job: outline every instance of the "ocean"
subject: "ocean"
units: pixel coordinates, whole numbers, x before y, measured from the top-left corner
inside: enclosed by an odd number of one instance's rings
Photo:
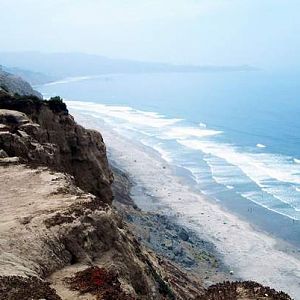
[[[121,134],[155,150],[170,164],[183,170],[193,188],[219,204],[249,218],[250,212],[254,222],[272,232],[281,231],[281,238],[290,237],[289,232],[293,232],[293,240],[299,242],[299,235],[300,209],[300,98],[299,74],[294,73],[290,74],[264,71],[245,72],[162,73],[134,74],[109,74],[100,76],[71,78],[37,87],[46,97],[58,95],[66,99],[69,108],[105,121]],[[278,225],[275,217],[285,221]]]

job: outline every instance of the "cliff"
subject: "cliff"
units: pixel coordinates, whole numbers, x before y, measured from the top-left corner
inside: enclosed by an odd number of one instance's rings
[[[50,76],[39,72],[36,72],[20,68],[14,67],[10,67],[2,66],[2,70],[6,72],[14,75],[21,78],[26,81],[32,85],[38,85],[47,83],[55,81],[61,79],[59,78],[54,76]],[[1,65],[0,68],[1,70]]]
[[[34,96],[15,96],[3,90],[0,93],[0,206],[1,210],[0,227],[0,300],[39,299],[126,299],[285,299],[291,299],[286,295],[250,282],[242,283],[226,283],[205,289],[200,278],[192,275],[188,275],[170,261],[142,246],[121,216],[112,206],[113,195],[111,185],[114,179],[106,157],[106,148],[100,133],[78,126],[59,97],[46,102]],[[115,189],[118,200],[127,204],[133,202],[126,192],[131,185],[118,173]]]
[[[42,98],[42,95],[38,92],[33,89],[29,83],[25,81],[20,77],[12,74],[3,70],[1,66],[0,67],[0,91],[5,91],[13,95],[15,94],[24,95],[33,95],[39,98]]]
[[[84,190],[101,197],[102,202],[111,203],[112,199],[112,194],[110,186],[113,179],[112,173],[109,168],[107,162],[105,145],[101,136],[98,132],[91,130],[87,130],[76,124],[71,115],[69,115],[65,105],[58,100],[48,101],[42,101],[34,97],[14,97],[8,94],[2,93],[0,96],[0,121],[2,124],[2,129],[0,135],[0,143],[4,152],[9,156],[15,156],[21,158],[22,162],[48,166],[55,170],[68,173],[74,176],[76,184]]]
[[[104,297],[98,299],[161,299],[165,297],[172,298],[173,293],[161,276],[170,276],[159,266],[160,262],[152,255],[140,247],[138,243],[117,214],[98,198],[79,189],[69,175],[54,172],[46,168],[40,167],[34,169],[22,164],[7,164],[0,167],[0,177],[1,191],[0,200],[2,211],[2,217],[0,223],[1,236],[0,271],[0,299],[80,299],[81,290],[84,278],[74,286],[67,284],[67,279],[84,270],[91,270],[90,278],[85,284],[91,285],[88,289],[89,293]],[[99,270],[104,274],[99,280],[106,280],[106,287],[103,291],[98,289],[97,280]],[[85,299],[95,299],[92,295],[88,294]],[[185,290],[187,294],[191,294],[199,289],[194,291]],[[26,288],[31,285],[31,289]]]
[[[197,295],[203,291],[201,285],[192,280],[187,284],[172,287],[166,280],[178,281],[174,276],[187,279],[181,271],[172,266],[162,267],[164,261],[140,246],[119,215],[111,208],[112,192],[110,187],[113,177],[108,165],[105,148],[101,135],[97,132],[85,129],[78,125],[68,113],[64,104],[59,101],[42,101],[34,97],[14,97],[2,91],[0,98],[0,181],[1,190],[0,201],[2,213],[0,224],[1,237],[0,244],[0,299],[80,299],[82,293],[88,293],[87,299],[175,299],[176,294]],[[88,286],[86,290],[82,287],[84,280]]]

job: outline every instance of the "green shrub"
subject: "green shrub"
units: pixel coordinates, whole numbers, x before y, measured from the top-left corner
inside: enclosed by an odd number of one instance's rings
[[[50,108],[53,112],[64,112],[68,113],[67,107],[65,103],[64,103],[62,98],[58,96],[54,96],[56,97],[51,97],[47,102]]]

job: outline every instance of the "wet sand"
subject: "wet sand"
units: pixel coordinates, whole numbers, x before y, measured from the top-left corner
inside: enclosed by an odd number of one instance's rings
[[[201,238],[213,243],[216,247],[217,251],[223,255],[225,264],[233,271],[235,275],[245,280],[253,280],[258,282],[286,292],[296,299],[300,299],[300,263],[299,252],[289,245],[264,232],[253,227],[250,223],[216,203],[212,202],[205,196],[192,190],[182,177],[177,175],[177,171],[165,161],[153,150],[138,143],[121,136],[106,124],[89,116],[85,116],[72,111],[76,121],[87,127],[100,130],[103,135],[111,159],[118,162],[118,167],[126,171],[134,180],[135,185],[132,190],[132,196],[137,205],[143,210],[157,213],[175,218],[179,224],[185,226],[198,233]]]

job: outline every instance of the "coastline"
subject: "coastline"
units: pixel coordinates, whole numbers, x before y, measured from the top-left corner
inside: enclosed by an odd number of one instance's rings
[[[87,127],[95,129],[100,129],[107,145],[110,159],[117,158],[121,169],[126,170],[134,180],[135,184],[132,190],[132,196],[138,207],[147,212],[155,211],[162,215],[166,215],[173,218],[180,225],[196,232],[203,239],[214,244],[218,253],[224,258],[224,262],[235,275],[244,280],[254,280],[262,284],[271,286],[289,293],[296,299],[299,294],[300,288],[298,283],[300,278],[300,261],[297,253],[290,254],[285,243],[263,232],[253,228],[250,224],[219,205],[208,200],[205,196],[195,192],[182,182],[181,178],[174,174],[174,169],[156,153],[118,134],[109,126],[97,118],[97,122],[91,117],[87,117],[76,112],[71,111],[77,121]],[[201,210],[195,219],[194,210],[200,207]],[[140,197],[147,194],[149,197]]]
[[[144,245],[147,249],[151,249],[155,254],[170,261],[182,270],[189,273],[189,275],[194,275],[202,280],[202,285],[206,288],[212,285],[225,281],[241,279],[233,275],[223,261],[223,258],[217,250],[214,244],[203,239],[194,231],[185,226],[178,224],[175,217],[152,211],[146,211],[139,208],[133,200],[143,198],[145,202],[151,202],[151,195],[148,195],[146,191],[142,189],[138,192],[133,178],[124,171],[120,169],[115,161],[110,161],[114,175],[113,189],[115,197],[113,204],[116,209],[120,213],[139,242]]]

